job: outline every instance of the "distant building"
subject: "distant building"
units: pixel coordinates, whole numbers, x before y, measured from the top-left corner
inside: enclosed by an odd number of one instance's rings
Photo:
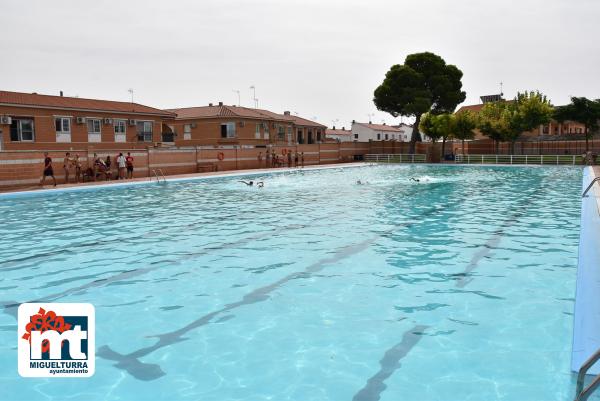
[[[175,137],[175,145],[183,146],[211,145],[215,146],[232,145],[255,145],[262,146],[270,144],[287,145],[320,143],[324,141],[326,126],[294,115],[287,111],[281,114],[262,109],[258,109],[235,106],[230,106],[220,103],[213,105],[173,109],[168,110],[176,115],[175,121],[169,126]]]
[[[405,131],[395,127],[384,124],[362,123],[354,121],[352,123],[352,130],[353,140],[358,142],[379,141],[389,140],[404,141],[403,137]]]
[[[554,120],[547,124],[541,125],[532,131],[524,132],[522,135],[529,138],[541,136],[567,136],[570,134],[583,134],[585,131],[585,126],[579,122],[571,121],[565,121],[561,123]],[[456,112],[455,114],[457,114],[468,110],[475,114],[479,113],[486,103],[497,101],[506,101],[499,95],[490,95],[488,96],[481,96],[482,104],[470,105],[461,106]],[[476,130],[476,134],[474,139],[487,139],[487,137]]]
[[[336,129],[335,126],[331,129],[327,129],[325,133],[326,138],[338,142],[349,142],[354,141],[352,132],[350,130],[346,130],[344,126],[340,129]]]

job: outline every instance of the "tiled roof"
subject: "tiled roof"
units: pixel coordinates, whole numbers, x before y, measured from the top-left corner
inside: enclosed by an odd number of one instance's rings
[[[484,104],[478,104],[474,105],[468,105],[462,106],[454,113],[458,113],[462,112],[467,111],[467,110],[472,112],[477,113],[483,108]]]
[[[353,133],[349,130],[335,129],[326,129],[326,133],[325,131],[326,137],[327,135],[346,136],[351,136],[352,134]]]
[[[5,91],[0,91],[0,104],[11,105],[41,107],[67,109],[106,111],[124,113],[130,113],[156,115],[168,117],[174,117],[174,114],[167,111],[146,106],[135,103],[92,99],[57,96],[36,94],[37,93],[24,93]]]
[[[205,106],[184,108],[172,109],[168,110],[177,114],[177,119],[211,118],[212,117],[239,117],[261,119],[270,118],[270,117],[256,109],[252,109],[244,107],[221,105],[217,105],[213,106]]]
[[[355,124],[358,124],[369,128],[373,130],[380,131],[400,132],[404,132],[398,128],[391,126],[383,124],[377,124],[363,123],[355,122]]]
[[[268,110],[248,108],[239,106],[217,105],[205,106],[172,109],[167,110],[177,114],[177,119],[190,119],[207,118],[230,117],[248,118],[253,119],[266,120],[264,119],[293,123],[299,126],[312,126],[325,128],[325,126],[315,122],[293,115],[287,115],[275,113]]]

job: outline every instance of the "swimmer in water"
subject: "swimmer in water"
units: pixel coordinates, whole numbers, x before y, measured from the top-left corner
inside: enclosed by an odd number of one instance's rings
[[[410,178],[411,181],[420,182],[420,180],[413,177]]]
[[[249,181],[239,180],[239,182],[246,184],[248,186],[254,186],[254,181]],[[263,188],[264,186],[264,182],[261,181],[256,183],[258,188]]]

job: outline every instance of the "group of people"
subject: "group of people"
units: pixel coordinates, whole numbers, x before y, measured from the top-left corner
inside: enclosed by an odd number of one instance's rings
[[[71,172],[74,172],[75,183],[84,182],[86,177],[94,181],[101,177],[106,180],[115,179],[129,179],[133,178],[134,164],[134,160],[129,151],[126,156],[121,152],[114,157],[115,162],[114,167],[116,167],[115,175],[113,177],[113,161],[109,155],[104,159],[100,158],[95,152],[93,158],[93,162],[83,171],[79,153],[72,157],[70,152],[66,152],[63,162],[63,167],[65,178],[65,183],[70,183]],[[51,157],[49,157],[48,152],[44,152],[44,166],[43,175],[39,185],[44,185],[47,177],[52,178],[54,186],[56,186],[56,179],[54,175],[54,170]]]
[[[287,167],[304,167],[304,152],[301,152],[284,149],[281,155],[280,154],[276,154],[274,149],[265,151],[265,157],[264,155],[265,165],[267,168],[272,167],[283,167],[287,165]],[[259,166],[263,168],[263,152],[259,152],[258,157]]]

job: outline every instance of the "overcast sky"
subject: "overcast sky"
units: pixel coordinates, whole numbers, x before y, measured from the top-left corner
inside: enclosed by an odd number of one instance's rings
[[[251,86],[255,84],[259,107],[278,112],[289,110],[327,125],[350,126],[351,120],[364,121],[374,112],[373,122],[397,122],[390,115],[377,111],[372,101],[373,92],[391,65],[402,63],[407,54],[431,50],[464,71],[463,86],[467,93],[467,104],[479,103],[479,95],[497,93],[502,80],[506,97],[513,97],[518,90],[539,89],[556,104],[567,103],[570,95],[600,98],[600,0],[411,0],[262,0],[242,0],[196,1],[189,0],[47,1],[2,0],[0,31],[0,89],[16,91],[56,94],[63,89],[64,95],[128,101],[133,87],[136,102],[161,108],[195,106],[222,101],[227,104],[237,104],[239,89],[243,106],[253,106]]]

